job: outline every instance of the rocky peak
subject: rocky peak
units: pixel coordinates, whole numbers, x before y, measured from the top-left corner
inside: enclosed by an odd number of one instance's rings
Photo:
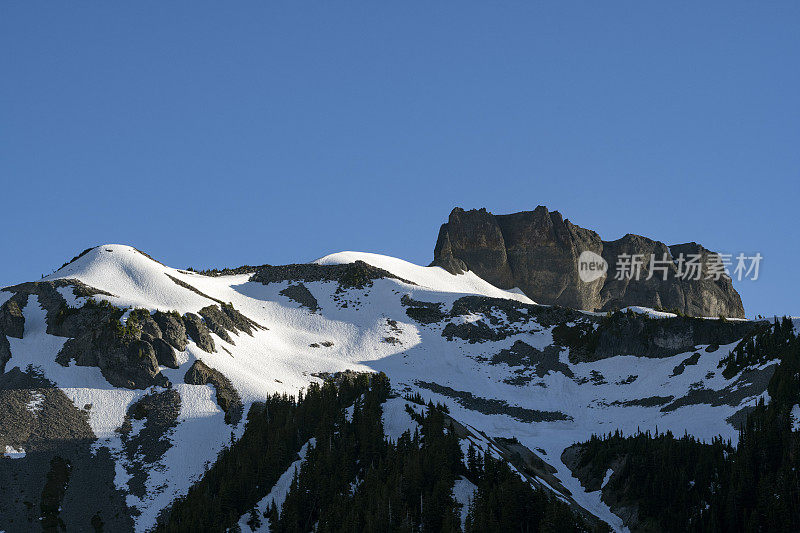
[[[740,295],[735,291],[729,278],[705,279],[706,268],[699,280],[680,279],[675,261],[680,254],[701,254],[704,262],[715,253],[694,242],[669,246],[643,236],[628,234],[616,241],[603,241],[596,232],[573,224],[557,211],[550,211],[543,205],[534,210],[504,215],[494,215],[484,208],[476,210],[453,209],[447,222],[441,226],[434,253],[433,265],[440,266],[453,274],[469,270],[498,287],[505,289],[517,287],[536,302],[590,310],[609,310],[635,305],[672,310],[695,316],[712,316],[745,317]],[[591,251],[602,257],[609,266],[609,273],[588,283],[581,280],[578,273],[578,258],[583,251]],[[639,279],[613,279],[620,254],[643,254],[646,259]],[[667,257],[667,280],[658,271],[648,280],[650,254],[659,259]]]

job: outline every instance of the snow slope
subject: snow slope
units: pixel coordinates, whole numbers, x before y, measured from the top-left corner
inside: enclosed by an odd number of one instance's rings
[[[517,289],[509,291],[499,289],[480,278],[472,272],[456,275],[451,274],[440,267],[422,267],[403,260],[379,254],[347,251],[333,254],[318,259],[314,262],[322,265],[337,264],[348,264],[359,260],[392,273],[401,278],[412,282],[422,287],[442,292],[447,292],[468,294],[473,293],[493,297],[513,299],[525,303],[535,303]]]
[[[470,272],[455,276],[438,267],[424,267],[382,255],[345,251],[316,260],[319,265],[343,264],[361,260],[407,280],[377,279],[368,288],[341,290],[334,281],[304,282],[320,306],[315,313],[280,293],[294,282],[253,283],[248,274],[212,277],[167,267],[126,245],[104,245],[94,249],[46,278],[75,278],[112,296],[96,296],[117,306],[192,313],[217,301],[231,302],[238,311],[268,329],[233,336],[234,346],[213,334],[217,353],[203,352],[193,341],[179,357],[182,364],[178,370],[162,369],[181,396],[180,421],[169,436],[173,447],[151,468],[145,497],[129,496],[129,503],[142,513],[135,518],[137,531],[153,527],[159,511],[188,489],[225,444],[243,432],[244,421],[233,427],[226,424],[209,385],[183,385],[183,374],[198,359],[225,375],[241,395],[245,408],[275,392],[293,393],[319,379],[313,374],[349,370],[386,372],[396,390],[446,404],[455,419],[490,437],[514,437],[558,470],[556,476],[580,505],[621,531],[622,523],[600,499],[599,492],[587,493],[559,458],[564,449],[593,435],[620,429],[626,433],[657,428],[708,440],[719,434],[736,442],[738,433],[726,419],[767,393],[755,391],[734,404],[691,403],[666,412],[657,398],[684,398],[700,385],[713,392],[737,386],[739,376],[726,380],[716,366],[733,345],[702,355],[697,363],[674,376],[674,368],[690,356],[691,352],[659,359],[622,355],[590,363],[570,363],[567,349],[559,354],[557,363],[569,371],[553,369],[518,380],[521,370],[505,363],[488,364],[492,356],[520,341],[541,351],[553,343],[552,328],[532,323],[499,340],[474,343],[442,336],[444,322],[424,324],[410,318],[401,297],[438,305],[446,313],[460,296],[479,295],[532,304],[531,300],[516,291],[500,290]],[[34,297],[24,310],[25,332],[23,339],[10,339],[12,358],[6,368],[38,366],[79,408],[91,403],[90,424],[99,440],[96,447],[106,446],[117,459],[117,484],[125,488],[131,466],[120,452],[122,445],[118,431],[128,407],[148,392],[110,387],[96,367],[59,366],[54,359],[66,339],[47,334],[44,312]],[[393,439],[415,426],[400,401],[388,403],[383,417],[388,436]],[[454,324],[487,321],[490,317],[478,313],[448,320]],[[466,479],[453,489],[462,501],[471,494]],[[560,420],[530,420],[542,411],[563,415]],[[285,495],[286,472],[270,497]],[[498,324],[509,324],[511,319],[497,312]],[[67,293],[73,306],[83,302]],[[517,411],[496,407],[502,404]]]

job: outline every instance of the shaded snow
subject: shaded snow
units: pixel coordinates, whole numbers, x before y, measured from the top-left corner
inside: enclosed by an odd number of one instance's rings
[[[67,339],[50,335],[46,331],[46,312],[40,307],[37,296],[30,296],[23,312],[25,323],[23,339],[9,338],[12,356],[6,366],[6,371],[15,367],[25,370],[30,366],[40,369],[48,379],[56,384],[72,401],[79,410],[90,404],[89,423],[97,438],[119,438],[114,431],[123,424],[125,414],[129,405],[144,394],[144,391],[138,391],[114,388],[107,382],[98,368],[77,366],[73,363],[68,367],[64,367],[55,362],[55,358]]]
[[[12,292],[0,291],[0,306],[1,306],[7,302],[12,296],[13,298],[13,294]]]
[[[426,413],[427,407],[415,404],[401,398],[392,398],[383,403],[383,410],[382,419],[384,427],[384,432],[388,439],[396,442],[404,432],[409,431],[412,436],[419,425],[414,421],[406,410],[406,405],[410,406],[415,412],[422,414]]]
[[[462,530],[464,529],[470,505],[477,489],[477,486],[462,476],[455,481],[453,489],[453,495],[455,500],[462,505],[460,513]]]
[[[232,428],[224,422],[224,413],[216,403],[214,387],[207,385],[195,385],[177,384],[173,386],[181,396],[181,408],[178,418],[178,424],[172,431],[170,438],[173,445],[156,464],[151,465],[144,498],[141,499],[128,495],[128,503],[138,508],[143,513],[135,518],[137,530],[148,530],[154,525],[159,512],[178,496],[185,495],[192,484],[200,480],[205,470],[206,465],[212,465],[224,445],[230,441]],[[118,484],[126,482],[127,476],[123,475],[117,480]],[[124,459],[120,459],[124,465]]]

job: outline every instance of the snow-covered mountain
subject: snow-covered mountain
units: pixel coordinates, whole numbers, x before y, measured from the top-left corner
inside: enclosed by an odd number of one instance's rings
[[[401,396],[414,395],[446,405],[453,420],[463,428],[463,441],[498,456],[508,456],[508,438],[546,467],[527,478],[618,530],[625,525],[600,498],[600,491],[588,492],[561,458],[565,449],[598,433],[665,430],[709,440],[718,435],[736,442],[737,426],[757,399],[767,397],[766,388],[776,363],[771,361],[725,377],[718,364],[754,326],[750,321],[689,319],[642,308],[609,315],[538,305],[518,291],[500,290],[470,272],[454,275],[438,267],[422,267],[387,256],[354,252],[335,253],[308,264],[242,269],[230,274],[205,274],[167,267],[130,246],[108,245],[93,248],[44,279],[0,291],[0,471],[0,531],[27,531],[40,520],[54,520],[75,531],[104,523],[107,531],[152,529],[175,498],[186,494],[225,446],[242,436],[250,407],[277,392],[293,394],[328,375],[346,371],[386,373],[398,395],[383,406],[386,435],[393,440],[415,425]],[[289,469],[264,501],[262,507],[286,492],[291,476]],[[462,479],[452,488],[458,499],[469,501],[471,483]]]

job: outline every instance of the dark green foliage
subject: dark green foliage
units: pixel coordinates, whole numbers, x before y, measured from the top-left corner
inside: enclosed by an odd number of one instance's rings
[[[533,532],[541,531],[556,532],[586,531],[590,528],[565,504],[556,500],[553,496],[524,482],[517,473],[513,472],[505,461],[495,459],[488,455],[482,457],[469,450],[467,461],[469,469],[468,475],[478,487],[467,517],[464,531],[471,533],[516,531]]]
[[[158,531],[221,531],[234,526],[240,517],[245,514],[268,493],[279,477],[295,459],[301,446],[318,432],[318,427],[332,427],[334,420],[342,418],[344,408],[350,405],[370,387],[370,375],[355,375],[337,385],[330,381],[322,385],[312,384],[306,393],[297,397],[274,395],[261,406],[251,409],[243,437],[219,454],[217,460],[200,481],[191,488],[187,496],[176,501],[166,521],[158,527]],[[373,380],[373,389],[384,389],[386,380],[379,376]]]
[[[64,523],[59,516],[63,499],[68,485],[72,469],[70,462],[64,459],[59,456],[55,456],[50,462],[50,469],[47,474],[45,483],[41,494],[40,511],[41,524],[43,531],[58,531],[59,528],[64,529]]]
[[[145,316],[151,313],[145,309],[133,309],[130,313],[125,325],[121,324],[121,319],[126,310],[115,306],[106,300],[99,300],[89,297],[81,308],[77,308],[71,307],[66,304],[62,304],[56,313],[55,318],[55,324],[62,325],[66,319],[73,315],[89,310],[94,310],[100,312],[103,317],[104,322],[117,336],[130,339],[137,338],[138,334],[141,330],[141,322]]]
[[[141,324],[145,317],[150,317],[150,312],[146,309],[138,308],[131,310],[126,321],[125,326],[122,326],[121,322],[117,322],[118,325],[117,330],[123,337],[132,338],[137,337],[142,328]]]
[[[262,407],[251,411],[243,437],[219,454],[219,459],[185,497],[177,501],[159,531],[223,531],[234,526],[242,515],[251,527],[269,522],[271,531],[284,532],[436,531],[451,532],[461,531],[461,505],[454,500],[452,492],[455,480],[464,475],[478,486],[469,531],[570,531],[587,529],[567,506],[526,483],[502,461],[476,457],[474,451],[464,466],[459,438],[443,406],[430,404],[419,412],[407,407],[421,428],[412,435],[408,430],[394,443],[385,439],[381,407],[392,391],[387,376],[344,373],[331,376],[322,387],[313,386],[299,399],[275,395]],[[255,507],[294,460],[300,447],[313,436],[315,445],[309,447],[304,463],[295,474],[280,513],[274,501],[260,517]],[[352,405],[352,416],[346,416],[346,407]]]
[[[800,531],[800,431],[793,431],[792,408],[800,403],[800,338],[795,335],[791,321],[785,319],[759,329],[741,343],[723,363],[729,376],[743,368],[778,358],[780,362],[768,385],[769,404],[761,400],[747,418],[735,450],[718,439],[707,445],[689,437],[675,439],[671,434],[661,435],[642,434],[625,438],[616,433],[603,438],[594,437],[583,445],[578,467],[589,468],[588,479],[601,477],[612,463],[617,465],[617,470],[603,490],[604,496],[623,504],[637,503],[641,521],[663,531]]]
[[[246,524],[254,531],[259,529],[262,525],[262,521],[260,516],[255,506],[250,510]]]
[[[416,391],[412,394],[405,394],[404,399],[410,402],[415,403],[421,405],[425,405],[425,401],[421,395],[418,391]]]
[[[270,521],[272,530],[281,532],[330,531],[461,531],[461,506],[452,496],[453,485],[461,475],[474,481],[478,488],[467,529],[473,531],[580,531],[588,529],[567,506],[526,483],[501,460],[477,459],[474,450],[465,467],[457,434],[443,407],[429,403],[425,412],[418,412],[408,404],[406,410],[421,428],[412,435],[408,430],[395,443],[386,441],[383,432],[380,404],[386,396],[373,384],[372,390],[356,403],[351,421],[341,420],[332,428],[321,426],[316,443],[293,481],[279,519]]]
[[[734,451],[730,444],[716,438],[711,444],[705,444],[689,436],[676,439],[670,432],[654,435],[648,432],[626,437],[617,432],[602,438],[593,437],[583,445],[578,468],[589,468],[588,478],[598,480],[604,478],[607,469],[614,466],[615,474],[609,480],[603,491],[619,495],[618,502],[623,505],[638,504],[640,517],[656,530],[682,530],[690,521],[698,516],[725,474],[727,466],[726,456]]]
[[[215,277],[233,275],[250,274],[256,272],[262,266],[256,266],[244,265],[236,268],[208,269],[200,270],[198,271],[191,267],[189,267],[185,270],[192,272],[211,277]]]
[[[99,515],[100,514],[96,514],[91,517],[90,524],[96,533],[102,533],[104,529],[104,523],[102,519]]]
[[[593,324],[588,322],[579,322],[572,326],[561,322],[552,329],[553,343],[559,346],[569,347],[571,352],[575,352],[585,356],[589,360],[593,360],[593,355],[596,349],[599,339],[599,335]],[[610,323],[612,319],[611,315],[608,315],[603,318],[604,323]]]
[[[723,374],[726,378],[731,378],[746,367],[759,365],[779,357],[786,349],[794,334],[792,321],[785,317],[780,323],[776,318],[773,324],[766,323],[761,325],[740,341],[737,345],[719,364],[720,368],[724,367]]]
[[[376,276],[375,268],[362,261],[355,261],[354,263],[348,264],[345,267],[339,278],[339,288],[336,290],[342,290],[352,288],[363,288],[368,286],[372,286],[372,280],[381,276]]]
[[[118,324],[120,317],[124,314],[124,310],[116,307],[106,300],[99,300],[89,297],[83,305],[83,309],[92,309],[106,311],[108,312],[110,322],[116,321]],[[55,318],[56,323],[60,325],[70,316],[79,313],[82,308],[70,307],[64,302],[57,312]]]
[[[754,345],[759,358],[766,360],[772,359],[777,355],[781,361],[768,386],[769,404],[761,400],[754,411],[750,413],[742,430],[736,454],[731,457],[728,476],[722,490],[715,494],[708,512],[704,514],[696,529],[705,530],[796,531],[800,530],[800,432],[793,431],[791,414],[793,407],[800,403],[800,339],[794,333],[791,321],[785,318],[782,323],[774,322],[771,335],[762,333],[756,337]],[[765,350],[769,347],[774,350],[770,356]]]

